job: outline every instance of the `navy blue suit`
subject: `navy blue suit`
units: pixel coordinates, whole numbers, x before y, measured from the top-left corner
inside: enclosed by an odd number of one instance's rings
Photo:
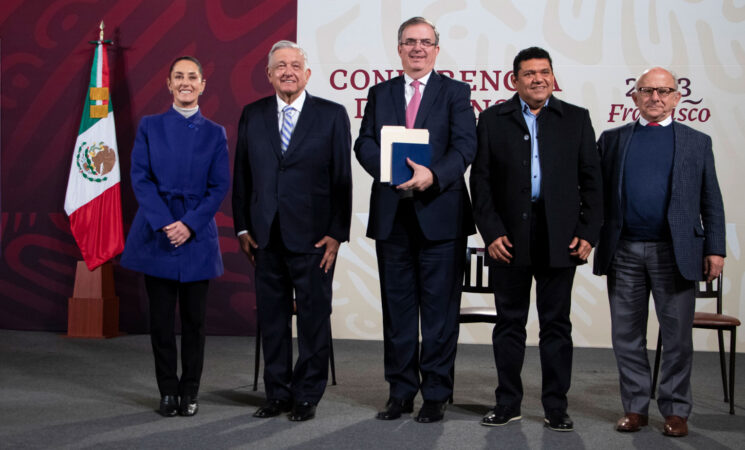
[[[624,171],[634,169],[626,166],[626,161],[635,128],[642,126],[635,122],[603,132],[598,141],[604,184],[604,221],[594,259],[594,274],[607,276],[612,326],[612,340],[618,366],[621,397],[625,413],[648,414],[651,385],[651,373],[647,357],[646,336],[650,290],[653,296],[661,333],[663,351],[657,404],[663,416],[689,417],[692,405],[690,378],[693,349],[692,344],[692,327],[695,300],[694,281],[704,279],[703,262],[705,255],[725,255],[725,228],[723,204],[716,174],[710,137],[687,126],[673,121],[673,150],[672,173],[669,180],[670,198],[665,215],[670,237],[661,241],[638,241],[624,236],[624,177]]]
[[[316,248],[314,244],[329,235],[340,243],[349,239],[352,194],[351,169],[351,141],[349,120],[344,106],[307,94],[286,152],[281,152],[276,95],[267,97],[246,106],[240,119],[234,171],[233,202],[235,232],[247,230],[260,247],[255,251],[258,322],[262,331],[265,366],[264,377],[267,399],[288,401],[318,403],[325,389],[328,372],[329,342],[333,268],[326,273],[319,267],[325,248]],[[291,318],[293,310],[293,290],[297,312],[299,356],[293,372]]]
[[[390,396],[406,400],[413,398],[420,388],[419,375],[421,371],[421,389],[424,400],[445,401],[452,392],[451,370],[454,360],[458,334],[457,316],[459,311],[466,237],[475,232],[470,202],[463,175],[476,153],[475,119],[470,101],[469,86],[432,72],[423,92],[414,127],[429,129],[432,153],[430,169],[436,182],[424,192],[415,192],[413,198],[402,198],[395,187],[380,182],[380,132],[383,125],[405,125],[406,106],[403,75],[370,88],[359,135],[354,148],[358,161],[373,178],[370,202],[367,236],[376,240],[383,309],[385,352],[385,376],[390,385]],[[421,354],[418,347],[420,313],[421,317],[422,345]]]

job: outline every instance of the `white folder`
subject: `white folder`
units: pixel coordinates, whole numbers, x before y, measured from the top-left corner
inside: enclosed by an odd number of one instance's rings
[[[380,182],[391,183],[392,163],[392,143],[404,143],[429,144],[429,131],[426,129],[408,129],[403,126],[382,126],[381,131],[380,160]]]

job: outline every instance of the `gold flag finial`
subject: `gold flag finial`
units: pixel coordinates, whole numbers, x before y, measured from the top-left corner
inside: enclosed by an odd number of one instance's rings
[[[102,20],[99,27],[100,29],[99,37],[100,41],[104,41],[104,24],[103,20]]]

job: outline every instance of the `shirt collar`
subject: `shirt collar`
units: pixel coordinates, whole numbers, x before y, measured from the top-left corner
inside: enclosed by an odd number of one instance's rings
[[[528,113],[533,114],[531,110],[529,105],[518,95],[518,98],[520,102],[521,106],[521,110],[524,114]],[[549,96],[545,102],[543,106],[544,107],[548,106],[551,96]]]
[[[303,106],[306,99],[306,92],[307,91],[303,90],[298,98],[290,104],[298,113],[301,111]],[[275,94],[277,101],[277,107],[278,113],[281,113],[285,106],[287,105],[279,96]]]
[[[671,124],[672,122],[672,115],[671,115],[667,117],[667,118],[660,122],[658,122],[660,126],[667,126]],[[645,126],[647,126],[650,122],[641,116],[640,115],[639,120],[640,125]]]
[[[429,78],[430,77],[432,72],[430,71],[425,75],[418,79],[418,80],[422,85],[426,86]],[[412,77],[405,73],[404,74],[405,85],[408,86],[414,81],[415,81]]]

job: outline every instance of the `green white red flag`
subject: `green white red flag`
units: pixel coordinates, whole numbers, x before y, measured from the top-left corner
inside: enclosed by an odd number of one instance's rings
[[[120,190],[120,167],[118,154],[113,110],[109,95],[109,69],[107,56],[103,41],[98,41],[92,66],[89,87],[86,97],[81,122],[72,160],[69,176],[65,201],[65,210],[70,219],[72,233],[78,245],[88,268],[92,270],[122,252],[124,247]]]

